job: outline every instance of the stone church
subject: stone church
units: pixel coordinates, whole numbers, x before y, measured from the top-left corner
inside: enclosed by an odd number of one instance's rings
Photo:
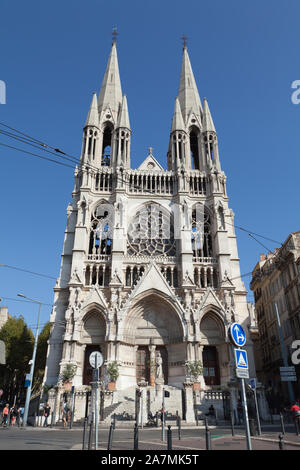
[[[80,165],[76,168],[72,200],[67,209],[67,218],[60,272],[54,290],[54,306],[51,316],[52,331],[49,343],[45,380],[58,393],[62,389],[61,374],[67,364],[75,365],[76,373],[72,380],[76,395],[76,416],[79,420],[84,414],[84,394],[92,380],[92,370],[89,361],[90,352],[100,351],[104,359],[100,372],[101,387],[105,398],[103,403],[117,414],[133,416],[137,389],[145,394],[143,413],[161,408],[161,388],[171,391],[165,407],[170,414],[177,412],[188,421],[193,421],[195,406],[204,412],[212,402],[222,417],[230,407],[235,407],[239,391],[228,333],[229,326],[234,321],[242,324],[247,334],[247,348],[250,365],[250,377],[255,377],[253,343],[256,333],[254,316],[246,300],[246,290],[241,278],[233,213],[228,204],[225,173],[221,169],[217,134],[207,100],[200,98],[186,45],[183,49],[178,95],[175,102],[165,169],[153,155],[153,149],[149,148],[141,165],[133,170],[130,161],[131,129],[126,95],[122,92],[116,44],[114,39],[99,95],[94,93],[83,130],[83,140]],[[193,382],[187,365],[200,360],[203,368],[198,391],[193,391]],[[115,391],[107,391],[109,380],[107,369],[109,364],[117,362],[119,374]]]

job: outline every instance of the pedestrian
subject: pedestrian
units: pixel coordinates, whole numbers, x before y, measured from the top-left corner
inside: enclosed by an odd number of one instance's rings
[[[18,426],[19,428],[20,426],[20,411],[21,409],[19,405],[17,408],[16,406],[16,422]]]
[[[290,411],[292,412],[292,416],[295,424],[297,435],[299,435],[299,433],[300,425],[299,427],[300,421],[299,423],[300,417],[300,408],[297,403],[297,402],[294,401],[291,406]]]
[[[243,421],[243,407],[241,401],[242,400],[239,400],[237,406],[238,422],[239,425],[241,425]]]
[[[24,409],[23,404],[19,409],[20,425],[23,425],[24,413],[25,410]]]
[[[11,426],[14,426],[16,422],[17,412],[15,405],[13,405],[10,410],[10,420]]]
[[[48,417],[50,416],[51,408],[48,403],[47,403],[45,407],[44,408],[44,416],[45,418],[44,423],[44,427],[47,427],[48,425]]]
[[[6,404],[4,408],[3,407],[2,416],[2,425],[6,426],[8,425],[9,415],[9,404]]]
[[[63,410],[63,420],[64,428],[66,428],[70,417],[70,406],[68,402],[65,402],[65,404]]]
[[[206,413],[206,416],[215,416],[215,410],[213,405],[212,404],[209,408],[208,413]]]

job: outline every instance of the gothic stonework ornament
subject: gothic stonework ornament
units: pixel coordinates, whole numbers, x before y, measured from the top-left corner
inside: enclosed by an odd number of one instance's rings
[[[99,95],[93,93],[83,132],[81,161],[75,171],[75,182],[72,201],[68,206],[60,275],[55,286],[45,383],[49,385],[56,384],[61,370],[68,363],[78,365],[72,381],[78,397],[91,387],[92,376],[87,357],[96,350],[105,357],[100,372],[102,408],[110,421],[112,411],[133,419],[138,408],[144,412],[137,391],[148,397],[151,410],[154,414],[158,407],[156,391],[171,386],[170,412],[182,415],[184,402],[186,420],[194,423],[193,386],[184,363],[199,361],[204,365],[197,405],[205,410],[207,403],[204,393],[219,393],[222,399],[214,401],[221,417],[228,404],[223,395],[232,381],[226,327],[236,316],[241,323],[249,321],[245,287],[241,281],[233,214],[228,205],[225,176],[221,169],[217,135],[207,100],[200,99],[186,45],[183,50],[179,92],[175,102],[166,159],[167,169],[155,158],[151,146],[145,159],[137,169],[131,168],[131,129],[126,95],[122,91],[116,44],[114,40],[111,50]],[[118,363],[118,373],[115,377],[115,390],[108,393],[107,364]],[[76,398],[75,422],[85,416],[85,400]],[[57,403],[60,403],[62,388],[58,388]]]

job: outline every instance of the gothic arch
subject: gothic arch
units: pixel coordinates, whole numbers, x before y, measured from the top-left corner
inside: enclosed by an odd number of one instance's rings
[[[214,257],[213,234],[213,215],[211,209],[205,204],[197,203],[192,206],[192,221],[191,240],[193,255],[194,257],[205,258]]]
[[[89,305],[84,309],[85,313],[84,312],[80,324],[80,339],[83,344],[104,344],[107,333],[107,322],[105,314],[103,310],[97,305],[93,303]]]
[[[114,223],[114,206],[107,201],[103,200],[97,202],[93,207],[91,211],[90,217],[89,230],[89,240],[88,253],[91,255],[110,255],[112,248],[113,231]]]
[[[213,345],[224,344],[226,335],[224,320],[219,313],[215,307],[211,306],[206,309],[199,321],[199,325],[201,337],[201,344],[208,345]]]
[[[123,341],[133,344],[151,344],[151,342],[160,345],[167,345],[184,341],[185,331],[185,327],[183,323],[181,315],[170,301],[153,289],[145,292],[136,298],[134,302],[128,310],[127,314],[123,320]]]

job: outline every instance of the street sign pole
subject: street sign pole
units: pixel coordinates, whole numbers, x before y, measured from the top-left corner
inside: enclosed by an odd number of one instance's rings
[[[96,381],[95,386],[95,450],[99,449],[98,448],[98,429],[99,423],[98,404],[98,396],[99,376],[99,371],[97,362],[97,357],[96,355],[95,362],[96,362],[95,367],[95,372],[96,378],[95,376]]]
[[[99,351],[95,351],[90,354],[89,360],[90,364],[93,368],[93,379],[92,386],[94,390],[95,401],[94,402],[95,427],[95,450],[99,449],[98,448],[98,439],[99,417],[98,407],[99,397],[99,368],[102,366],[103,362],[103,357]]]
[[[164,413],[165,407],[165,390],[163,387],[162,393],[163,391],[162,402],[162,441],[166,440],[165,439],[165,411]]]
[[[258,434],[259,435],[261,435],[261,431],[260,418],[259,414],[257,398],[256,387],[254,389],[254,395],[256,411],[257,418]]]
[[[248,414],[247,404],[246,397],[245,387],[245,383],[243,378],[241,378],[242,394],[242,398],[244,411],[245,423],[246,434],[247,442],[247,446],[248,450],[252,450],[252,446],[251,442],[249,425]]]

